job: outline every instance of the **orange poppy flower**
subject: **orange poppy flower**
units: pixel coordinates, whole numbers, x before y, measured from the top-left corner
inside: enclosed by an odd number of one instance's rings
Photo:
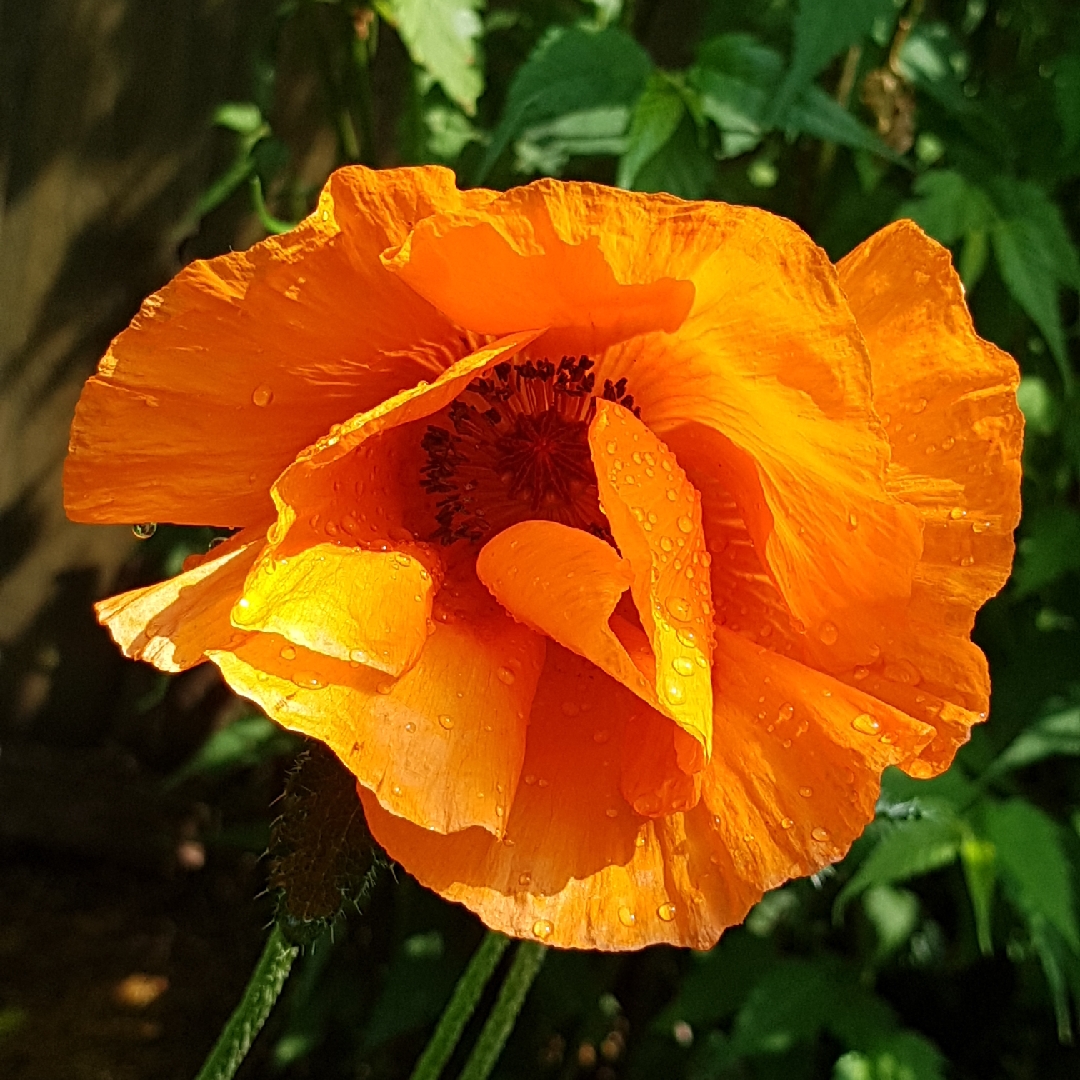
[[[917,778],[941,773],[989,705],[986,660],[968,638],[976,609],[1006,581],[1018,514],[1021,430],[1014,360],[975,335],[948,253],[906,221],[885,228],[836,266],[792,223],[759,210],[545,180],[510,192],[458,191],[444,168],[371,171],[353,166],[332,175],[313,214],[291,233],[186,269],[146,303],[87,384],[76,413],[65,479],[69,514],[88,522],[168,521],[239,529],[174,579],[102,602],[98,613],[126,654],[175,672],[207,659],[280,724],[326,742],[355,775],[373,835],[418,880],[504,931],[562,946],[625,950],[660,941],[707,948],[768,889],[839,859],[873,815],[882,769],[893,763]]]

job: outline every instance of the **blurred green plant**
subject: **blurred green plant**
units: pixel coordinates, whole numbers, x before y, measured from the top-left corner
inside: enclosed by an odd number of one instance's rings
[[[597,180],[639,190],[760,205],[799,221],[835,259],[892,219],[909,216],[952,251],[980,332],[1018,357],[1024,374],[1018,397],[1027,422],[1023,519],[1014,578],[981,615],[976,635],[990,658],[995,689],[993,721],[977,729],[948,774],[927,782],[887,773],[875,822],[836,869],[771,893],[706,955],[656,949],[637,956],[550,955],[495,1070],[494,1076],[890,1080],[1078,1075],[1073,1040],[1080,1003],[1080,398],[1076,382],[1080,273],[1080,8],[1053,0],[705,0],[683,3],[556,0],[288,0],[275,8],[254,58],[251,101],[222,104],[212,120],[231,141],[231,161],[192,211],[191,224],[245,197],[266,232],[278,231],[314,204],[300,149],[281,135],[290,91],[313,75],[337,163],[441,163],[454,169],[460,182],[504,187],[546,175]],[[405,1077],[459,980],[478,932],[471,917],[404,882],[376,887],[368,914],[335,923],[301,958],[274,1034],[276,1067],[286,1075]],[[214,736],[184,771],[242,765],[280,748],[252,717]],[[459,1029],[463,1047],[477,1041],[476,1021]],[[461,1048],[443,1062],[467,1067]]]

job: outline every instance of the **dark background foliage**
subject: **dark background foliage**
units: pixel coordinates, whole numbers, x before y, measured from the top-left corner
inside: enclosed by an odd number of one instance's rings
[[[96,357],[142,298],[188,260],[245,245],[302,217],[335,164],[446,163],[464,185],[510,186],[544,174],[758,205],[795,219],[835,258],[892,219],[909,215],[953,251],[980,332],[1018,357],[1027,430],[1023,517],[1013,580],[981,613],[976,636],[992,660],[993,712],[945,776],[925,783],[887,774],[876,820],[840,866],[771,893],[708,954],[657,948],[633,955],[551,954],[496,1072],[497,1077],[902,1080],[1074,1077],[1080,1073],[1080,893],[1080,392],[1077,388],[1080,178],[1080,8],[1067,0],[381,0],[189,1],[43,0],[4,11],[0,23],[0,646],[0,1075],[23,1078],[192,1077],[243,986],[272,913],[261,852],[296,743],[231,696],[208,667],[171,679],[119,661],[89,612],[94,597],[171,574],[213,534],[164,526],[137,548],[124,531],[78,529],[59,520],[58,467],[74,400]],[[400,872],[384,872],[366,901],[309,943],[242,1076],[405,1078],[482,931],[470,915],[425,893]]]

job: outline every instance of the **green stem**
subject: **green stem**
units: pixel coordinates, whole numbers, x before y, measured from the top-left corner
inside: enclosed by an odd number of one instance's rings
[[[468,1021],[474,1012],[483,991],[509,943],[508,937],[493,931],[488,931],[458,983],[429,1043],[414,1069],[410,1080],[437,1080],[455,1048]]]
[[[231,1016],[195,1080],[230,1080],[235,1074],[268,1016],[279,995],[299,949],[285,941],[279,928],[275,925],[239,1004]]]
[[[251,183],[252,200],[259,220],[263,227],[268,233],[279,235],[289,231],[295,227],[297,223],[284,221],[271,215],[266,205],[259,176],[256,174],[251,177]]]
[[[548,947],[536,942],[523,942],[518,949],[494,1006],[461,1075],[459,1080],[487,1080],[514,1026],[527,994],[545,959]]]

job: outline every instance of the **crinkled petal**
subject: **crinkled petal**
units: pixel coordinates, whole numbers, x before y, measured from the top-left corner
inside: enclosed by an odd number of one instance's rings
[[[644,422],[663,439],[694,423],[723,435],[728,450],[717,444],[703,447],[709,458],[695,463],[697,469],[726,472],[729,489],[764,566],[793,618],[814,634],[828,622],[865,645],[864,662],[871,660],[870,645],[891,625],[910,597],[912,577],[921,551],[921,523],[915,510],[896,499],[886,487],[889,446],[871,408],[870,364],[864,344],[828,258],[795,225],[762,212],[720,206],[695,209],[700,227],[691,237],[679,234],[699,255],[690,277],[696,290],[694,309],[673,335],[647,334],[611,348],[598,363],[598,377],[615,380],[625,375]],[[663,249],[667,222],[660,222],[652,239]]]
[[[191,569],[163,582],[114,596],[95,605],[98,619],[109,631],[126,656],[146,661],[167,672],[179,672],[202,662],[208,650],[230,647],[244,638],[229,622],[229,612],[241,593],[246,576],[263,546],[256,530],[246,530],[230,542],[229,550],[204,559]]]
[[[290,233],[263,241],[248,251],[194,263],[146,301],[131,326],[114,340],[95,374],[86,384],[76,413],[65,471],[65,504],[72,519],[96,522],[166,521],[223,526],[247,525],[265,515],[271,483],[302,449],[342,418],[372,407],[420,379],[434,377],[471,349],[467,336],[379,261],[382,250],[400,245],[417,222],[439,210],[455,210],[479,201],[457,192],[451,171],[435,167],[376,171],[350,166],[331,175],[314,213]]]
[[[706,757],[711,752],[713,728],[712,685],[709,665],[713,626],[713,613],[709,566],[712,559],[705,546],[700,497],[669,449],[630,411],[610,401],[597,400],[597,413],[590,427],[589,442],[602,504],[615,541],[632,568],[631,592],[655,659],[655,689],[664,711],[702,744]]]
[[[474,578],[444,583],[431,633],[417,663],[396,680],[357,662],[348,663],[298,647],[274,634],[250,634],[238,647],[209,653],[234,690],[258,703],[270,717],[285,727],[324,741],[390,813],[409,819],[420,829],[448,833],[474,826],[488,834],[502,835],[524,755],[527,718],[544,659],[545,640],[509,618]]]
[[[876,643],[880,650],[863,679],[876,695],[901,707],[912,706],[939,728],[939,735],[914,765],[918,776],[943,770],[967,735],[970,724],[986,714],[990,683],[982,652],[968,640],[976,611],[1006,581],[1014,554],[1012,533],[1020,513],[1020,461],[1023,421],[1014,396],[1020,373],[1013,358],[976,336],[949,253],[906,220],[885,228],[845,258],[839,265],[840,281],[868,346],[873,370],[874,403],[888,434],[893,459],[887,477],[889,492],[920,515],[926,541],[915,573],[911,602],[901,621]],[[846,641],[838,640],[836,648],[849,652]]]
[[[840,858],[873,817],[883,768],[913,761],[934,735],[933,728],[850,685],[751,643],[738,634],[718,628],[714,664],[717,732],[716,750],[703,775],[703,802],[712,816],[713,844],[746,885],[762,893],[790,878],[809,874]]]
[[[432,546],[417,541],[406,527],[416,506],[427,500],[419,484],[420,433],[412,424],[439,410],[460,393],[476,374],[512,355],[536,333],[513,335],[460,359],[431,383],[412,387],[338,426],[299,456],[274,485],[273,494],[279,517],[269,532],[267,549],[253,569],[231,617],[239,628],[280,634],[294,644],[342,660],[355,660],[396,676],[415,664],[426,641],[433,600],[443,572],[442,557]]]
[[[534,702],[522,775],[502,842],[476,828],[441,837],[386,812],[368,791],[361,789],[369,824],[377,841],[424,885],[475,910],[489,926],[517,936],[537,939],[556,946],[610,950],[635,949],[657,941],[709,948],[724,927],[742,920],[754,896],[711,860],[704,808],[653,821],[636,814],[621,795],[619,754],[626,720],[645,705],[588,661],[551,642]]]
[[[417,223],[401,246],[383,255],[387,266],[458,325],[484,334],[504,334],[526,327],[553,327],[552,348],[572,330],[577,349],[593,350],[646,331],[678,328],[693,302],[694,286],[667,273],[664,261],[638,259],[632,267],[617,265],[610,250],[613,244],[641,247],[648,237],[649,210],[667,208],[671,201],[592,185],[542,181],[494,196],[467,212],[450,211],[433,215]],[[644,224],[642,232],[629,231]]]

